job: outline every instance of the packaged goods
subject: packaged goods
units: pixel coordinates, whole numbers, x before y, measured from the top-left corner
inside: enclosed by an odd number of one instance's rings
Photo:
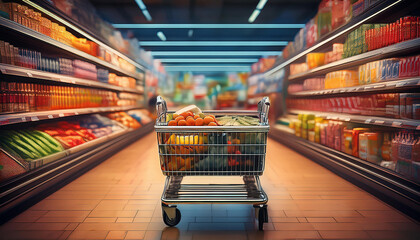
[[[325,61],[325,53],[308,53],[306,56],[306,62],[308,66],[308,69],[311,69],[324,65]]]
[[[300,63],[296,64],[291,64],[290,67],[290,75],[294,75],[300,73],[302,73],[308,71],[309,67],[308,69],[308,64],[306,63]]]
[[[376,132],[374,133],[365,133],[367,136],[367,151],[366,160],[373,163],[379,163],[380,159],[379,155],[380,151],[380,147],[382,143],[381,134]]]
[[[346,153],[350,155],[354,154],[353,153],[353,142],[352,144],[353,136],[353,130],[350,130],[345,128],[343,131],[342,145],[341,150],[341,151]]]
[[[318,10],[317,18],[318,22],[317,21],[318,29],[318,33],[319,37],[324,35],[332,30],[332,10],[333,0],[322,0],[320,4]]]
[[[358,75],[359,74],[355,71],[345,70],[340,70],[342,71],[337,71],[326,74],[325,81],[325,89],[329,89],[347,87],[355,86],[359,84]]]
[[[335,29],[344,24],[348,22],[351,18],[351,9],[352,11],[351,5],[351,1],[349,0],[334,0],[333,2],[332,0],[331,19],[331,25],[332,29]]]
[[[358,157],[364,160],[367,160],[368,148],[368,135],[365,133],[360,133],[358,143],[359,141],[359,146],[358,148],[359,152]]]

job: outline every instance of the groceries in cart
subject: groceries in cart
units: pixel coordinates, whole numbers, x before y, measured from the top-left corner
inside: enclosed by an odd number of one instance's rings
[[[179,132],[162,134],[162,144],[160,144],[161,162],[161,169],[164,171],[196,171],[200,172],[205,171],[236,171],[240,170],[247,171],[258,169],[261,164],[261,159],[265,154],[264,148],[266,144],[266,138],[265,133],[257,132],[248,132],[201,132],[191,133]],[[211,114],[204,113],[193,104],[174,113],[167,113],[166,120],[168,126],[259,126],[259,118],[255,116],[228,115],[217,117]]]

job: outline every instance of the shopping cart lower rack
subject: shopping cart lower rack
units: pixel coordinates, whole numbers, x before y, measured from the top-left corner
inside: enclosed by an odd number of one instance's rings
[[[258,105],[258,111],[204,111],[204,114],[212,114],[216,116],[230,115],[235,116],[247,116],[259,119],[259,125],[252,126],[168,126],[166,119],[168,113],[165,101],[159,96],[157,100],[157,118],[155,128],[157,134],[160,163],[163,174],[167,176],[161,200],[162,206],[163,220],[167,226],[176,226],[181,221],[181,214],[175,204],[200,204],[219,203],[250,204],[254,206],[259,229],[263,231],[263,223],[268,221],[267,203],[268,198],[261,185],[259,177],[264,172],[267,138],[269,127],[267,117],[270,103],[267,97],[263,98]],[[181,184],[184,176],[242,176],[244,184]]]

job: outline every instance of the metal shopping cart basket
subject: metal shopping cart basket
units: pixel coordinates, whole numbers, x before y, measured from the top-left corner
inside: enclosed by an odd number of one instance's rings
[[[161,200],[162,206],[163,220],[167,226],[176,226],[181,221],[181,214],[175,204],[186,204],[195,203],[200,204],[219,203],[250,204],[254,206],[259,229],[263,231],[263,223],[268,221],[267,203],[268,198],[261,185],[259,177],[264,172],[267,137],[269,129],[268,120],[269,100],[266,96],[258,103],[258,111],[204,111],[203,114],[212,114],[216,116],[245,116],[259,119],[259,125],[249,126],[168,126],[166,119],[168,112],[166,102],[159,96],[157,100],[157,118],[155,128],[157,134],[160,163],[163,174],[167,176]],[[242,176],[244,184],[182,184],[183,176]]]

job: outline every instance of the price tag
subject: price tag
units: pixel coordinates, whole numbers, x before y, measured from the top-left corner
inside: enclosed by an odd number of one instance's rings
[[[345,118],[344,121],[348,121],[347,122],[351,120],[350,118]]]
[[[39,121],[39,118],[36,116],[32,116],[31,119],[31,121]]]
[[[393,127],[399,127],[403,124],[400,122],[395,122],[395,120],[392,124]]]
[[[397,82],[396,87],[402,87],[406,85],[406,83],[404,82],[400,83],[398,83]]]
[[[384,121],[382,120],[375,120],[375,124],[384,124]]]
[[[65,114],[61,113],[60,112],[59,117],[64,117],[64,115]]]
[[[48,115],[49,120],[50,119],[54,118],[53,115]]]
[[[23,117],[21,118],[22,122],[26,122],[26,120],[27,122],[26,117]]]
[[[72,84],[76,84],[76,81],[72,80],[71,82]]]
[[[367,124],[371,123],[372,119],[366,119],[365,122]]]
[[[383,84],[379,85],[374,86],[374,88],[382,88],[386,86]]]
[[[33,77],[33,75],[31,73],[27,72],[27,76],[29,77]]]
[[[373,88],[371,87],[367,86],[363,88],[366,90],[369,90]]]
[[[389,83],[388,84],[387,82],[386,87],[395,87],[396,84],[393,82]]]
[[[75,112],[75,115],[79,115],[79,113],[77,112]]]

